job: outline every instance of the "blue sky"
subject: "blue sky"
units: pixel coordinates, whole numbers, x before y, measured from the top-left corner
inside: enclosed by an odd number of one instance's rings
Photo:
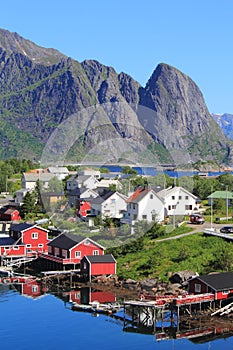
[[[197,83],[203,94],[208,108],[211,113],[233,113],[233,66],[232,62],[233,50],[233,0],[227,0],[133,0],[61,0],[42,0],[38,1],[24,0],[1,1],[0,20],[0,27],[17,33],[41,46],[55,48],[67,55],[79,61],[86,59],[95,59],[106,65],[111,65],[119,72],[123,71],[129,74],[144,86],[155,68],[160,62],[164,62],[177,68],[189,76]]]

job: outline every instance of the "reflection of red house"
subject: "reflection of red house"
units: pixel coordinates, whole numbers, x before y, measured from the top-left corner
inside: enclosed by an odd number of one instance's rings
[[[112,255],[110,254],[106,254],[108,255],[96,256],[84,256],[82,260],[81,261],[81,266],[80,264],[81,270],[81,274],[82,276],[91,278],[91,276],[106,275],[116,274],[116,261]]]
[[[21,218],[18,210],[13,208],[1,208],[0,211],[0,221],[17,221],[21,220]]]
[[[25,296],[31,297],[33,298],[37,298],[43,294],[41,289],[41,285],[37,282],[35,281],[31,281],[26,283],[21,284],[21,289],[20,293]]]
[[[88,304],[91,302],[97,301],[100,303],[108,303],[115,302],[116,300],[115,294],[113,292],[105,291],[94,291],[90,289],[92,288],[81,288],[77,290],[72,290],[68,292],[63,293],[63,295],[67,295],[69,298],[69,302],[74,302],[80,304]]]
[[[48,234],[47,230],[38,226],[25,223],[18,224],[12,225],[10,229],[10,233],[9,237],[3,238],[0,239],[0,256],[9,257],[14,257],[29,256],[35,253],[40,252],[47,252]]]
[[[58,236],[48,243],[48,254],[40,255],[41,257],[58,263],[62,263],[63,265],[72,264],[79,264],[81,259],[86,255],[104,255],[104,248],[96,242],[89,238],[85,238],[74,234],[67,233],[63,233]]]
[[[190,280],[189,283],[189,293],[199,294],[208,293],[213,293],[215,296],[215,300],[219,300],[226,299],[230,297],[233,297],[233,272],[225,272],[223,273],[217,273],[201,276],[197,276]]]

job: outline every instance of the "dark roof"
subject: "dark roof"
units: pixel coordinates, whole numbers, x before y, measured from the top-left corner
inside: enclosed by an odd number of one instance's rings
[[[95,204],[100,204],[102,203],[110,197],[116,192],[114,191],[109,191],[105,192],[99,196],[95,198],[93,198],[92,203]]]
[[[11,226],[10,230],[14,231],[19,232],[23,231],[29,228],[34,226],[34,225],[26,223],[18,223],[20,224],[15,224]]]
[[[233,272],[226,272],[222,273],[216,273],[202,276],[198,276],[197,278],[207,284],[212,288],[217,291],[219,290],[232,289],[233,289]]]
[[[83,237],[73,234],[67,233],[63,233],[61,234],[48,243],[48,246],[52,246],[64,249],[70,249],[85,239],[85,237]]]
[[[12,245],[16,242],[15,241],[13,238],[9,237],[3,237],[1,238],[0,239],[0,246],[7,246]]]
[[[114,258],[111,254],[108,254],[104,255],[96,255],[86,256],[87,260],[88,259],[90,263],[109,263],[116,262]]]

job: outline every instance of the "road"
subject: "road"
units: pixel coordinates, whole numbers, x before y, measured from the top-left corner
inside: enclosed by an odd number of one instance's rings
[[[205,228],[206,229],[211,227],[211,225],[209,222],[205,222],[203,225],[187,224],[188,227],[193,228],[193,231],[192,231],[182,234],[174,236],[161,239],[157,240],[156,241],[156,242],[160,242],[164,241],[177,239],[182,238],[186,236],[187,236],[198,233],[199,232],[203,232]],[[212,228],[218,231],[221,227],[226,226],[228,225],[226,224],[217,224],[213,223],[212,226]]]

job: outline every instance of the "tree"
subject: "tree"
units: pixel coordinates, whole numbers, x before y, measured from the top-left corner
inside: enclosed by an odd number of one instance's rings
[[[28,214],[30,213],[34,213],[36,209],[36,193],[34,192],[27,192],[23,200],[23,203],[20,210],[21,214],[23,217]]]

